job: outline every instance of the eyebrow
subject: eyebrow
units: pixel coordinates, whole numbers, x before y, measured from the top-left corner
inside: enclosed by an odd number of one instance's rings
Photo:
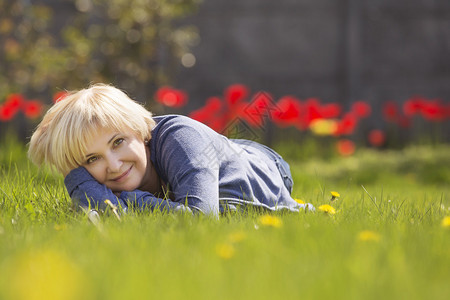
[[[107,143],[108,146],[119,134],[120,133],[116,133],[116,135],[115,133]],[[87,158],[95,154],[96,153],[89,153],[91,154],[87,154],[85,157]]]

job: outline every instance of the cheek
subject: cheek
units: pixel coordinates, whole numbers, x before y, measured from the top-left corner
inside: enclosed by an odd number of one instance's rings
[[[141,169],[145,169],[147,165],[147,158],[145,145],[141,144],[143,143],[135,142],[134,146],[133,144],[132,147],[133,151],[134,159]]]
[[[99,164],[85,166],[86,170],[100,183],[105,183],[106,179],[106,174],[103,167],[102,167],[100,163],[97,163]]]
[[[144,153],[144,156],[140,155],[136,160],[136,165],[139,175],[142,176],[145,174],[147,167],[147,161]]]

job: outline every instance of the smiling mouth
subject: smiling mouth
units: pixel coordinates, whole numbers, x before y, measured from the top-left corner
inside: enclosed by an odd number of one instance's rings
[[[117,177],[110,180],[113,181],[119,182],[129,174],[132,168],[132,165],[129,169]]]

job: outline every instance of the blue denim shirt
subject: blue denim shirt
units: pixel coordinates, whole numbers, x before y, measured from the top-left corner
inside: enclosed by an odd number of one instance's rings
[[[70,196],[77,206],[104,208],[104,200],[109,199],[112,203],[126,208],[130,205],[163,210],[187,210],[186,206],[191,210],[207,214],[217,215],[222,212],[248,206],[269,210],[283,210],[295,211],[306,208],[315,209],[310,205],[298,204],[290,195],[293,183],[288,164],[272,149],[252,141],[228,139],[201,123],[184,116],[169,115],[154,117],[156,125],[152,132],[152,137],[149,143],[151,160],[159,176],[174,195],[173,200],[160,199],[148,192],[138,190],[132,191],[124,191],[117,197],[110,189],[99,183],[82,167],[73,170],[65,177],[65,184]]]

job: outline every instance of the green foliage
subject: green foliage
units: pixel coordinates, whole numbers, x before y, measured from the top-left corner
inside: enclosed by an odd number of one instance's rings
[[[422,184],[439,186],[446,185],[450,182],[450,147],[446,145],[438,145],[431,148],[430,146],[412,146],[401,151],[389,150],[378,150],[363,148],[358,150],[354,156],[347,157],[343,158],[338,156],[327,156],[327,159],[322,159],[312,153],[309,158],[301,162],[298,161],[293,163],[294,172],[299,172],[298,176],[304,177],[315,176],[314,174],[320,174],[320,178],[338,184],[375,184],[386,183],[396,184],[397,181],[405,181],[411,184]],[[284,148],[280,148],[280,153],[284,153]]]
[[[109,211],[102,215],[99,225],[94,226],[84,214],[73,211],[61,177],[23,162],[25,156],[23,146],[10,142],[0,144],[1,161],[0,188],[0,299],[40,299],[44,298],[91,299],[157,298],[162,299],[192,298],[199,299],[273,299],[322,298],[345,299],[447,299],[449,294],[450,228],[442,226],[444,216],[450,216],[448,168],[448,146],[409,148],[403,151],[386,151],[360,150],[352,157],[323,159],[312,155],[308,161],[290,161],[295,183],[293,196],[312,203],[317,208],[323,204],[331,204],[338,211],[333,216],[321,212],[277,213],[272,215],[283,223],[280,227],[263,226],[260,220],[261,212],[252,211],[222,216],[218,221],[207,217],[132,211],[122,215],[120,221]],[[340,199],[330,202],[331,190],[340,192]],[[16,153],[5,154],[5,148]]]
[[[27,92],[33,95],[51,93],[63,89],[75,89],[93,82],[111,82],[124,89],[145,95],[157,84],[165,83],[169,79],[175,59],[186,53],[192,45],[199,40],[195,27],[181,25],[175,22],[195,10],[200,0],[107,0],[74,0],[72,10],[58,11],[58,7],[65,7],[54,4],[34,4],[30,2],[14,0],[15,1],[0,1],[0,55],[0,68],[8,72],[0,72],[0,99],[13,92]],[[63,15],[66,19],[62,20],[58,14]],[[63,3],[67,8],[70,3]]]
[[[6,169],[6,168],[10,169],[12,164],[16,165],[20,168],[22,168],[28,164],[26,151],[25,149],[25,145],[18,140],[16,135],[9,132],[4,136],[0,138],[0,169]]]

